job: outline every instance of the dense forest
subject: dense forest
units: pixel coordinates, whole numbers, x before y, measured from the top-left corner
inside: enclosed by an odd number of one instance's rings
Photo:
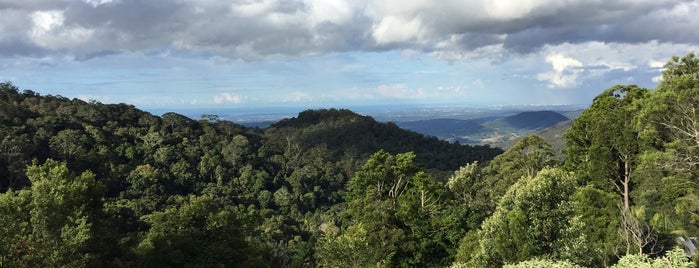
[[[22,91],[7,81],[0,86],[0,267],[503,267],[696,267],[677,241],[699,235],[699,58],[690,55],[672,58],[664,67],[662,83],[654,90],[628,85],[615,86],[598,95],[566,133],[565,162],[557,161],[549,143],[534,135],[525,137],[505,152],[488,146],[468,146],[427,137],[344,110],[308,110],[263,129],[244,127],[208,114],[197,121],[173,112],[158,117],[125,104],[104,104]]]

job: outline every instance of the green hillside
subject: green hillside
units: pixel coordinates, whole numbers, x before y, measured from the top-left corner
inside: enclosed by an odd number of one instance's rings
[[[503,151],[497,148],[454,144],[402,129],[391,123],[382,123],[346,110],[309,110],[264,129],[244,127],[209,114],[196,121],[174,112],[156,116],[126,104],[103,104],[56,96],[43,96],[31,91],[21,91],[9,83],[1,83],[0,88],[0,217],[0,267],[123,267],[144,266],[167,267],[195,266],[214,267],[275,267],[316,262],[316,244],[326,235],[318,226],[337,226],[345,228],[343,219],[348,217],[346,198],[347,183],[376,152],[402,157],[385,164],[405,166],[394,171],[401,179],[400,188],[412,176],[431,176],[430,183],[444,184],[452,171],[473,161],[486,162]],[[432,257],[415,260],[419,263],[448,264],[450,248],[455,248],[460,234],[452,238],[441,238],[431,242]],[[416,237],[406,238],[401,243],[415,243]],[[405,249],[402,254],[406,257],[413,252]]]
[[[556,157],[560,161],[564,161],[564,156],[563,151],[565,147],[565,132],[573,125],[574,120],[570,120],[562,121],[552,126],[538,131],[533,134],[535,134],[543,139],[550,144]],[[499,143],[491,144],[492,146],[502,148],[503,150],[507,150],[516,144],[521,138],[514,138]]]
[[[488,117],[468,120],[450,119],[437,119],[403,122],[397,123],[400,127],[430,136],[437,137],[444,140],[453,141],[457,141],[468,144],[501,144],[555,125],[568,119],[567,117],[557,112],[551,111],[527,111],[504,117]]]
[[[467,163],[474,161],[485,161],[492,158],[502,152],[487,146],[459,145],[440,140],[434,137],[426,137],[422,134],[402,129],[393,123],[381,123],[368,116],[359,115],[349,110],[324,109],[302,111],[297,117],[282,120],[269,126],[265,131],[265,135],[291,137],[305,147],[328,146],[341,155],[358,154],[354,157],[364,158],[376,151],[383,150],[393,154],[411,151],[416,153],[416,161],[425,165],[426,168],[441,170],[455,170]]]

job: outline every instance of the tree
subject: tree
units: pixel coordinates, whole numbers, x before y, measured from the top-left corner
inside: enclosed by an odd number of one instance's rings
[[[381,256],[388,257],[387,262],[392,262],[394,257],[400,250],[400,246],[406,245],[406,232],[398,226],[396,215],[399,206],[398,198],[404,191],[416,169],[412,161],[414,154],[408,153],[395,156],[380,150],[370,157],[367,162],[347,183],[347,194],[346,198],[349,205],[348,213],[352,220],[352,225],[361,224],[367,233],[366,240],[366,246],[374,252]]]
[[[4,193],[0,193],[0,222],[3,222],[0,226],[0,267],[8,267],[12,266],[21,267],[28,267],[31,261],[30,254],[32,250],[29,235],[31,232],[31,227],[29,224],[29,215],[26,210],[28,208],[31,197],[31,192],[26,190],[16,191],[11,189]]]
[[[83,132],[78,130],[67,129],[60,131],[50,139],[50,148],[56,152],[58,156],[63,157],[67,162],[71,162],[75,158],[86,152],[83,146],[84,141],[80,140],[83,138]]]
[[[250,224],[244,211],[239,211],[238,207],[226,204],[210,196],[197,196],[192,195],[180,199],[178,205],[146,216],[145,221],[150,224],[150,228],[143,239],[136,248],[140,263],[146,266],[215,267],[257,267],[264,266],[263,255],[258,245],[246,238],[250,231]]]
[[[367,232],[367,247],[388,259],[380,259],[393,266],[442,266],[450,263],[448,249],[455,244],[447,235],[439,234],[449,226],[448,221],[443,221],[444,209],[442,201],[445,186],[434,181],[413,162],[415,156],[412,152],[394,155],[379,150],[355,174],[347,184],[347,202],[349,207],[347,213],[351,220],[350,227],[360,223]]]
[[[87,172],[77,175],[71,174],[65,164],[50,159],[41,165],[32,165],[27,168],[27,175],[33,185],[28,189],[1,194],[0,207],[7,220],[7,227],[12,227],[17,229],[1,232],[3,244],[9,247],[8,251],[3,251],[2,261],[9,266],[60,267],[83,267],[95,265],[99,248],[95,248],[99,236],[95,232],[95,224],[101,217],[103,186],[96,182],[94,174]],[[7,205],[18,206],[12,209]]]
[[[626,253],[626,255],[632,254],[631,249],[636,249],[641,256],[647,249],[651,254],[655,254],[658,252],[657,247],[658,238],[656,233],[643,221],[639,220],[636,214],[642,214],[637,212],[621,209],[619,236]],[[640,208],[642,211],[643,207]]]
[[[533,259],[531,260],[524,261],[516,264],[512,264],[504,265],[503,268],[539,268],[543,267],[550,268],[582,268],[582,266],[577,265],[568,261],[556,261],[544,259]]]
[[[479,190],[483,188],[483,172],[477,161],[476,162],[470,163],[462,167],[458,170],[448,179],[447,184],[450,191],[459,202],[468,207],[478,207],[477,203],[478,201],[477,195],[484,193]]]
[[[640,254],[629,254],[622,257],[616,265],[612,266],[612,268],[691,268],[697,266],[686,256],[685,251],[678,247],[677,247],[672,250],[666,252],[665,256],[655,259],[650,258],[648,255]]]
[[[591,184],[599,189],[606,189],[613,188],[621,195],[624,210],[629,210],[631,203],[630,196],[632,180],[631,176],[635,166],[639,152],[639,134],[635,126],[635,116],[638,112],[640,103],[648,96],[648,90],[633,86],[615,86],[606,90],[595,98],[591,107],[583,112],[581,116],[576,119],[573,125],[566,133],[566,169],[578,172],[583,184]]]
[[[320,266],[325,267],[366,267],[384,265],[391,260],[392,255],[385,255],[380,251],[375,250],[368,246],[369,242],[367,231],[361,222],[350,226],[341,235],[332,234],[332,232],[326,232],[319,242],[316,251],[316,257]]]
[[[636,182],[636,190],[632,193],[638,204],[644,207],[650,227],[666,234],[691,234],[699,231],[699,188],[695,182],[699,172],[699,90],[699,60],[693,52],[683,57],[674,57],[665,65],[662,81],[656,91],[652,92],[640,111],[636,123],[641,131],[641,142],[644,147],[634,176],[641,179]]]
[[[469,233],[476,233],[475,230],[480,227],[483,220],[492,213],[492,208],[495,205],[490,202],[489,188],[490,184],[486,179],[483,169],[477,161],[466,165],[457,170],[447,181],[448,194],[445,199],[445,210],[442,217],[444,222],[450,222],[450,228],[444,231],[453,237],[453,244],[468,245],[475,243],[477,246],[477,241],[467,241],[464,235],[468,236]],[[466,253],[465,257],[470,255]]]
[[[230,164],[232,166],[238,168],[241,166],[245,159],[249,154],[249,141],[245,136],[241,135],[236,135],[228,144],[223,147],[221,153],[223,157],[223,160]]]
[[[387,197],[392,200],[392,208],[395,209],[397,205],[397,198],[405,191],[410,179],[416,172],[417,168],[413,161],[415,154],[411,152],[394,156],[382,150],[381,150],[370,157],[365,165],[355,175],[347,184],[347,201],[363,199],[367,196],[367,190],[381,198]]]
[[[618,247],[620,240],[619,233],[620,227],[619,204],[618,195],[614,193],[598,189],[590,185],[581,187],[573,194],[572,199],[574,213],[579,219],[582,224],[582,228],[581,232],[585,235],[586,242],[589,246],[589,255],[592,259],[590,263],[597,267],[608,266],[617,261]]]
[[[519,140],[515,145],[502,154],[494,158],[483,171],[485,178],[484,188],[477,191],[482,191],[486,189],[490,197],[492,203],[497,203],[510,186],[514,184],[521,178],[529,176],[534,176],[542,169],[548,166],[553,166],[555,162],[554,154],[550,145],[545,140],[533,134]]]
[[[572,259],[582,263],[586,261],[573,255],[584,253],[585,242],[580,233],[580,222],[576,219],[571,202],[571,197],[576,189],[576,179],[574,175],[555,168],[546,168],[536,175],[523,178],[513,185],[501,199],[493,215],[484,222],[480,232],[480,249],[475,254],[473,259],[477,266],[500,266],[506,263],[516,263],[536,257],[543,257],[557,259]]]

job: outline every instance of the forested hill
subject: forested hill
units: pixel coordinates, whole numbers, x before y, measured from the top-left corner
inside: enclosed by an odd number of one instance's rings
[[[125,104],[103,104],[56,96],[44,96],[29,90],[21,91],[8,82],[0,85],[0,222],[0,266],[71,266],[178,266],[195,263],[205,266],[240,264],[244,266],[278,266],[314,262],[314,247],[322,232],[318,229],[321,224],[339,225],[346,212],[345,193],[348,182],[373,153],[384,150],[392,155],[409,152],[398,162],[411,167],[400,172],[413,172],[426,167],[434,182],[444,184],[447,174],[472,161],[487,161],[503,152],[498,148],[453,144],[401,129],[391,123],[385,124],[347,110],[309,110],[265,129],[249,128],[208,115],[197,121],[173,112],[156,116]]]
[[[107,165],[126,165],[125,169],[143,162],[172,160],[168,149],[184,148],[195,141],[201,141],[197,153],[203,153],[203,159],[222,157],[219,155],[207,155],[206,150],[217,142],[232,142],[247,139],[246,159],[257,154],[252,152],[277,153],[268,150],[297,150],[300,154],[318,146],[327,150],[332,160],[346,158],[361,162],[380,149],[393,153],[416,152],[417,161],[429,169],[451,171],[473,161],[486,161],[501,153],[500,149],[483,146],[473,146],[453,144],[401,129],[390,123],[380,123],[367,116],[362,116],[347,110],[310,110],[302,112],[295,118],[283,120],[264,130],[243,127],[231,122],[218,120],[215,115],[205,116],[199,121],[174,113],[167,113],[159,117],[125,104],[108,105],[57,96],[42,96],[32,91],[21,92],[9,84],[3,84],[0,102],[1,144],[0,189],[27,184],[23,167],[35,160],[42,162],[49,158],[66,161],[77,171],[90,170],[111,177],[112,170]],[[194,161],[198,157],[193,151],[188,160]]]
[[[359,115],[348,110],[328,109],[330,110],[308,110],[300,113],[297,117],[283,120],[272,125],[266,129],[266,133],[272,136],[282,136],[298,142],[307,148],[323,145],[328,146],[341,155],[353,155],[359,158],[363,158],[379,150],[384,150],[393,154],[411,151],[416,154],[416,161],[425,165],[427,169],[448,170],[453,171],[464,165],[473,161],[486,161],[503,152],[489,146],[481,146],[459,145],[440,140],[434,137],[426,137],[421,134],[400,128],[393,123],[381,123],[368,116]]]

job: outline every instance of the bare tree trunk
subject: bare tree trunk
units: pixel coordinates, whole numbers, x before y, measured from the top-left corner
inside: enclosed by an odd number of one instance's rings
[[[650,249],[650,253],[657,253],[656,250],[657,236],[646,223],[637,218],[632,212],[627,209],[620,209],[621,217],[619,234],[621,237],[625,247],[626,255],[630,254],[634,246],[638,249],[638,254],[643,254],[644,249],[646,248]]]
[[[630,186],[630,166],[627,160],[624,163],[624,176],[622,184],[623,184],[623,193],[624,209],[625,211],[629,211],[630,207]]]
[[[616,189],[618,193],[622,196],[623,207],[623,211],[630,211],[630,193],[631,171],[631,166],[629,162],[629,157],[623,156],[619,156],[620,160],[624,163],[624,173],[622,177],[615,180],[612,184]]]

